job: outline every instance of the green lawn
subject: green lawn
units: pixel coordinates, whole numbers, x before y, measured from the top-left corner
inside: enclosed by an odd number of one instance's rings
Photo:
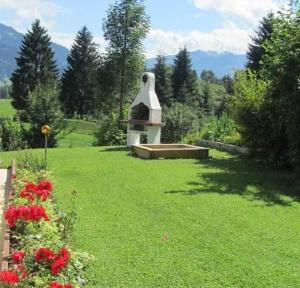
[[[59,140],[58,145],[58,147],[68,148],[79,147],[86,147],[93,146],[93,142],[95,141],[94,137],[91,135],[85,134],[81,134],[76,132],[72,132],[64,137],[64,138]]]
[[[69,119],[67,120],[68,128],[69,129],[79,134],[92,135],[95,133],[96,129],[96,124],[97,123],[93,122],[82,120]]]
[[[13,116],[15,113],[15,111],[11,104],[11,100],[9,99],[0,99],[0,117],[13,117]]]
[[[300,214],[299,193],[300,189],[286,172],[277,172],[255,163],[245,161],[221,152],[211,151],[212,159],[200,161],[192,160],[143,160],[129,156],[127,151],[121,148],[95,148],[49,149],[49,162],[56,181],[56,193],[60,206],[67,207],[70,202],[69,193],[74,189],[79,192],[78,207],[79,220],[76,225],[74,235],[74,246],[96,256],[89,272],[95,283],[88,287],[245,287],[300,287]],[[0,158],[6,163],[17,153],[1,153]],[[42,155],[42,150],[34,151]]]

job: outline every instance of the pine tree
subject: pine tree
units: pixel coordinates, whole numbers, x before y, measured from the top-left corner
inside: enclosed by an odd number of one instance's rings
[[[38,84],[42,84],[47,82],[50,80],[54,80],[58,78],[58,72],[55,59],[54,61],[54,53],[51,47],[51,39],[47,33],[47,30],[40,25],[40,21],[36,20],[32,25],[32,27],[24,37],[21,45],[19,54],[16,59],[17,67],[11,77],[12,85],[12,89],[11,96],[13,100],[12,103],[14,107],[19,110],[26,110],[29,91],[32,92]]]
[[[265,49],[263,46],[266,40],[270,39],[271,35],[272,35],[273,29],[274,14],[270,13],[265,17],[262,20],[255,34],[252,38],[252,42],[249,46],[247,54],[248,62],[246,66],[253,71],[258,71],[261,69],[261,65],[260,61],[262,60],[263,56],[265,53]]]
[[[85,25],[77,34],[69,55],[67,59],[68,63],[68,68],[64,71],[62,79],[62,89],[60,97],[67,115],[72,115],[76,113],[80,115],[85,115],[92,114],[95,106],[96,80],[96,74],[99,61],[99,57],[96,44],[93,41],[93,36],[88,30]]]
[[[140,0],[120,0],[115,2],[115,4],[111,6],[107,13],[107,17],[103,24],[104,36],[108,43],[108,53],[111,63],[115,63],[116,67],[115,69],[116,73],[115,77],[118,81],[117,93],[119,94],[119,120],[123,119],[124,115],[124,106],[129,97],[128,98],[129,91],[133,92],[143,68],[143,48],[142,41],[146,36],[149,30],[149,18],[146,14],[145,7]]]
[[[219,79],[216,76],[212,70],[204,70],[202,71],[200,76],[201,80],[206,81],[212,83],[218,83]]]
[[[197,76],[196,72],[192,69],[192,65],[190,55],[186,48],[182,49],[176,56],[174,62],[173,72],[172,77],[172,84],[174,99],[182,103],[190,103],[197,100]]]
[[[172,95],[172,90],[171,81],[170,76],[171,78],[171,69],[166,63],[166,57],[161,55],[158,55],[156,61],[157,61],[153,70],[154,75],[155,73],[156,82],[155,89],[158,96],[159,100],[162,105],[167,104]]]

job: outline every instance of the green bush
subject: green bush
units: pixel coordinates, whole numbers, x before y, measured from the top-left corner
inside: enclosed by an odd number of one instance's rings
[[[17,120],[15,121],[11,119],[7,118],[8,119],[0,119],[0,129],[1,145],[2,149],[6,151],[10,151],[22,149],[26,147],[26,141],[24,141],[25,135],[25,130],[21,123]]]
[[[239,138],[239,134],[238,132],[236,123],[225,114],[218,118],[217,117],[213,117],[209,118],[207,123],[206,124],[200,132],[200,138],[207,140],[224,142],[233,144],[237,144],[236,140],[240,140]]]
[[[61,110],[58,96],[59,94],[59,90],[56,82],[50,82],[43,85],[38,85],[34,91],[30,93],[28,101],[28,106],[26,110],[27,116],[30,123],[30,128],[27,135],[27,140],[30,146],[34,148],[44,146],[44,137],[40,130],[43,125],[49,125],[51,129],[50,133],[48,137],[48,147],[55,147],[60,137],[64,133],[62,133],[66,128],[67,124],[64,119],[64,115]]]
[[[202,121],[196,110],[190,107],[190,106],[179,103],[175,103],[170,107],[164,107],[163,112],[163,121],[165,125],[162,130],[162,142],[167,143],[177,143],[181,141],[188,134],[199,130],[202,124]]]
[[[120,145],[125,145],[126,141],[126,135],[123,130],[119,127],[118,118],[116,113],[111,113],[109,116],[105,115],[99,116],[99,120],[97,122],[97,128],[95,134],[96,141],[95,141],[94,145],[97,146],[102,146],[109,145],[107,146]]]
[[[269,102],[265,100],[269,85],[269,82],[258,78],[256,74],[248,70],[244,71],[238,71],[235,76],[234,89],[234,94],[228,99],[227,106],[231,116],[239,126],[239,131],[241,134],[242,139],[246,146],[251,149],[253,155],[273,161],[275,158],[280,159],[275,155],[277,154],[275,146],[279,144],[280,140],[277,136],[273,137],[275,131],[276,135],[279,131],[279,130],[274,131],[272,126],[277,122],[274,122],[272,109]]]

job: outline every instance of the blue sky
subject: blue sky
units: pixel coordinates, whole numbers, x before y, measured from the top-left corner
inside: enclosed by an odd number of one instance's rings
[[[260,19],[269,12],[277,10],[282,5],[287,4],[288,0],[160,0],[144,0],[146,10],[151,19],[151,30],[145,42],[145,53],[147,57],[154,57],[157,53],[174,54],[181,48],[185,46],[192,51],[197,50],[222,52],[229,51],[238,54],[244,53],[247,48],[250,36]],[[54,41],[69,48],[76,33],[83,25],[87,25],[92,32],[101,50],[105,49],[105,43],[102,33],[102,21],[110,4],[115,2],[111,0],[23,0],[0,0],[0,22],[9,25],[22,32],[26,31],[35,18],[40,18],[42,22],[48,29]]]

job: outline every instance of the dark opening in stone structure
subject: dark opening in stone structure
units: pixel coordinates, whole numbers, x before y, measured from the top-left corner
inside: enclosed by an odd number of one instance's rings
[[[148,79],[147,75],[143,75],[142,78],[143,83],[145,83],[146,84],[148,80]]]
[[[148,121],[149,119],[149,112],[150,112],[148,107],[142,103],[139,104],[132,108],[131,113],[131,119],[134,120],[143,120]]]

